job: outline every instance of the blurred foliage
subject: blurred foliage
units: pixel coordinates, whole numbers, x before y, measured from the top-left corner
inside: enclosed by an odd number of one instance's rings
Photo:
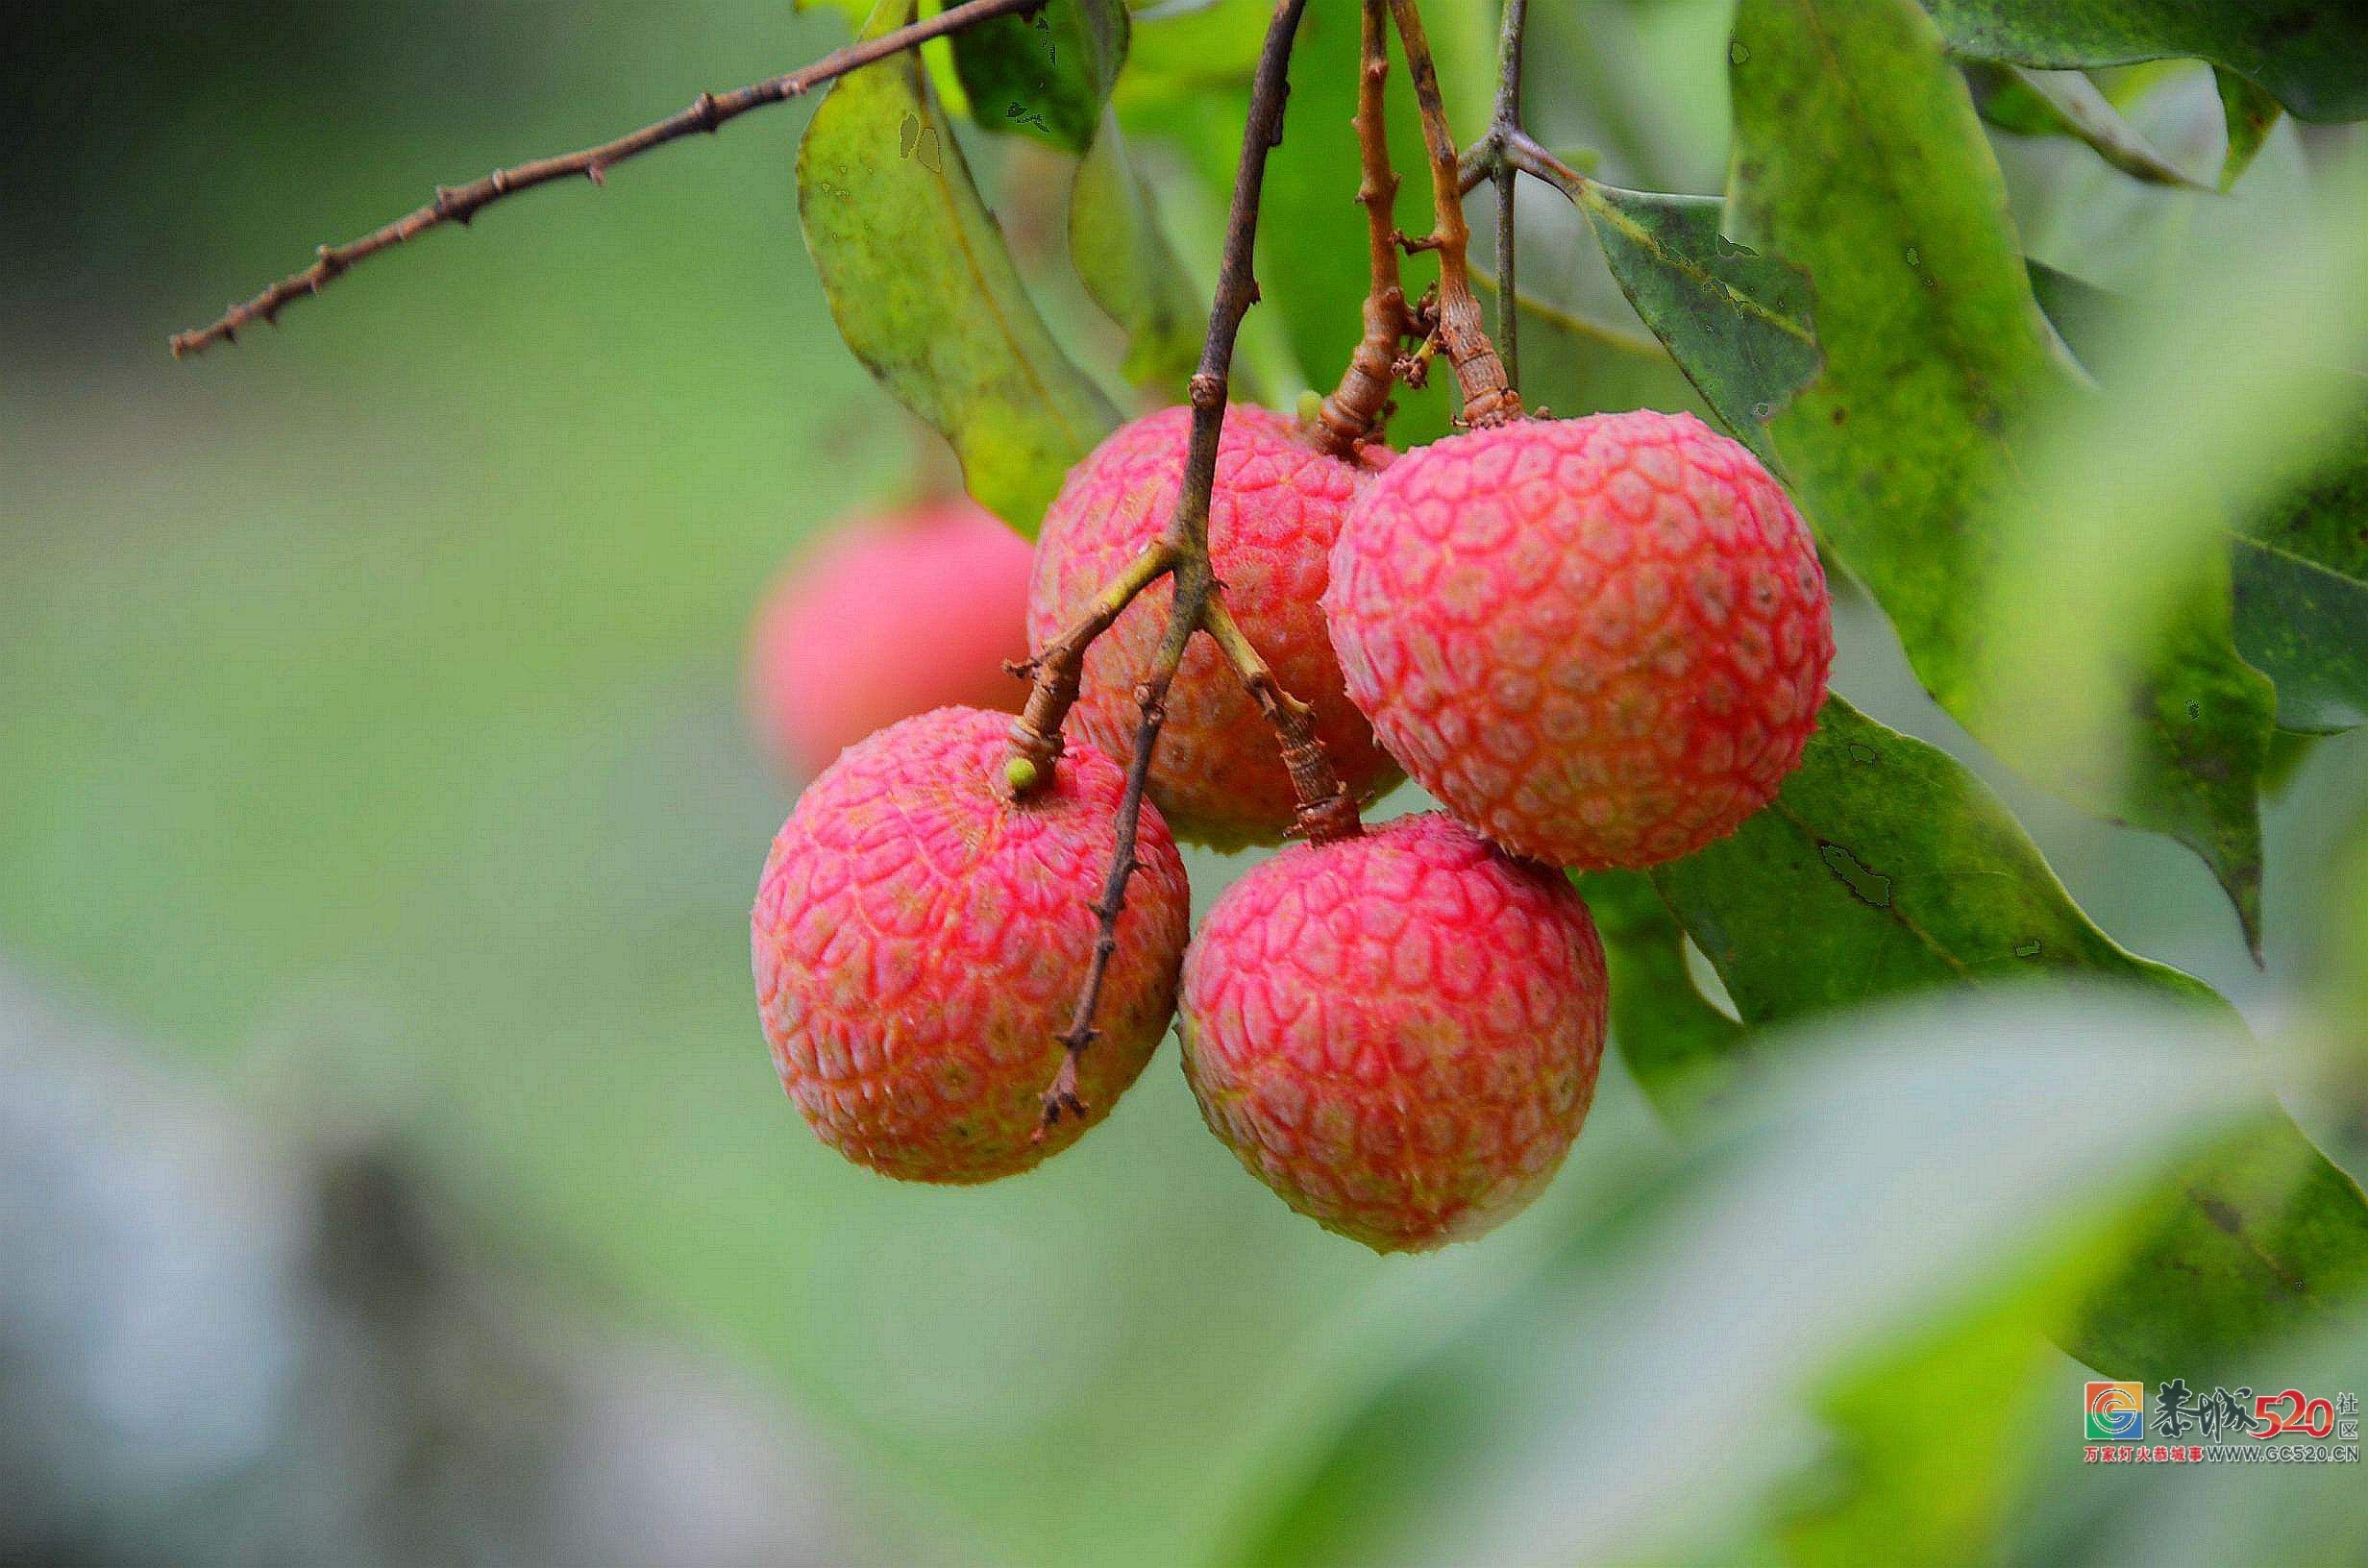
[[[1485,1246],[1383,1262],[1304,1226],[1241,1175],[1161,1064],[1094,1139],[1026,1181],[967,1193],[892,1188],[815,1146],[777,1096],[746,995],[745,903],[785,796],[741,735],[734,673],[745,618],[780,557],[851,503],[925,484],[941,458],[840,343],[945,323],[925,364],[875,350],[1019,522],[1107,419],[1121,379],[1172,391],[1196,352],[1265,0],[1141,10],[1106,113],[1098,79],[1058,82],[1055,137],[977,135],[978,70],[883,68],[828,94],[814,134],[865,215],[801,253],[789,161],[808,106],[786,108],[395,254],[233,351],[168,368],[161,334],[465,172],[589,140],[824,52],[873,7],[526,10],[262,4],[205,15],[124,2],[30,16],[6,62],[11,159],[0,316],[0,944],[244,1095],[266,1060],[335,1107],[392,1104],[402,1145],[463,1198],[481,1238],[570,1292],[729,1357],[819,1433],[874,1511],[971,1565],[1573,1560],[2319,1561],[2359,1540],[2359,1488],[2325,1465],[2099,1475],[2073,1451],[2083,1368],[2044,1334],[2109,1360],[2359,1390],[2364,1323],[2345,1311],[2368,1095],[2368,735],[2330,734],[2265,815],[2267,973],[2256,969],[2183,855],[2028,790],[1920,695],[1862,579],[1924,677],[2030,772],[2202,839],[2239,881],[2269,705],[2232,646],[2275,676],[2282,721],[2328,731],[2358,722],[2359,566],[2346,551],[2362,305],[2356,135],[2272,114],[2330,117],[2366,79],[2338,7],[2291,36],[2225,6],[1928,7],[1961,52],[2094,75],[2110,110],[2171,167],[2241,174],[2226,199],[2134,179],[2076,139],[1986,130],[1934,35],[1894,0],[1745,0],[1734,46],[1725,0],[1588,0],[1532,8],[1531,129],[1617,184],[1521,196],[1524,387],[1561,415],[1645,402],[1760,423],[1836,554],[1847,692],[1780,812],[1658,881],[1588,879],[1608,938],[1623,1059],[1549,1199]],[[1270,195],[1244,371],[1272,400],[1331,380],[1356,334],[1365,261],[1348,121],[1355,13],[1312,6]],[[1425,6],[1459,125],[1486,107],[1494,8]],[[2208,1010],[2145,1013],[2127,992],[2203,990],[2134,951],[2174,959],[2235,1001],[2261,1038],[2232,1055]],[[2112,998],[1959,983],[2033,968],[2122,977]],[[952,202],[964,257],[867,234]],[[1729,324],[1705,300],[1765,294],[1819,344]],[[1445,428],[1437,391],[1405,399],[1400,445]],[[2201,667],[2226,685],[2198,721],[2171,695]],[[1820,68],[1798,45],[1822,19],[1849,69]],[[1870,995],[1933,988],[1918,1012],[1857,1011]],[[1733,82],[1744,164],[1723,208]],[[1392,143],[1415,170],[1415,119],[1397,92]],[[1061,396],[1013,390],[1010,344]],[[2132,671],[2167,682],[2134,731]],[[1241,865],[1194,859],[1204,903]],[[1397,221],[1425,227],[1425,183],[1408,180]],[[2105,67],[2166,51],[2229,66]],[[2301,1270],[2303,1311],[2260,1276]]]
[[[1973,56],[2035,65],[2070,67],[2176,57],[2203,58],[2257,81],[2304,119],[2336,121],[2368,116],[2368,17],[2340,0],[2262,0],[2249,4],[2200,4],[2193,0],[2058,0],[2040,7],[2010,0],[1930,0],[1929,9],[1954,46]]]

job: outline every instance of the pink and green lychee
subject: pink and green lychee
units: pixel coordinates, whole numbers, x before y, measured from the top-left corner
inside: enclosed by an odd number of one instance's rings
[[[1730,832],[1773,796],[1813,730],[1833,652],[1827,587],[1810,533],[1781,487],[1748,450],[1686,415],[1643,411],[1569,420],[1526,420],[1448,437],[1398,459],[1359,496],[1334,548],[1324,609],[1348,691],[1383,743],[1429,793],[1504,847],[1558,866],[1591,869],[1646,866],[1686,854]]]
[[[1523,1209],[1549,1182],[1582,1125],[1595,1086],[1606,1023],[1606,979],[1600,941],[1585,905],[1562,873],[1508,856],[1443,813],[1402,818],[1356,838],[1293,847],[1251,870],[1211,908],[1187,955],[1179,1017],[1186,1073],[1211,1130],[1293,1208],[1381,1252],[1424,1250],[1485,1233]]]
[[[898,1178],[973,1184],[1019,1172],[1066,1147],[1106,1114],[1151,1056],[1172,1015],[1189,918],[1189,887],[1174,843],[1154,808],[1146,806],[1135,851],[1137,861],[1095,1024],[1099,1033],[1078,1060],[1082,1114],[1044,1126],[1041,1098],[1064,1062],[1060,1037],[1085,981],[1098,932],[1094,905],[1115,848],[1122,772],[1090,747],[1073,747],[1037,788],[1016,799],[1004,781],[1009,718],[990,711],[948,707],[899,723],[851,747],[805,790],[771,847],[752,917],[753,970],[762,1024],[785,1090],[816,1133],[850,1159]]]
[[[1368,800],[1399,775],[1344,690],[1320,610],[1331,549],[1348,505],[1386,453],[1353,464],[1319,452],[1291,418],[1263,408],[1236,404],[1224,412],[1207,531],[1211,562],[1229,610],[1285,689],[1311,705],[1318,736],[1354,800]],[[1173,406],[1122,426],[1073,469],[1045,520],[1028,600],[1030,649],[1040,651],[1073,624],[1112,578],[1169,525],[1181,487],[1191,410]],[[1149,792],[1176,834],[1221,847],[1280,842],[1293,826],[1296,799],[1269,727],[1216,648],[1202,637],[1190,646],[1168,696],[1166,723],[1149,777]],[[1138,718],[1136,688],[1152,668],[1173,593],[1164,581],[1145,592],[1087,651],[1072,726],[1112,758],[1128,756]]]
[[[1026,691],[1003,667],[1025,654],[1025,603],[1032,558],[1028,545],[1005,524],[967,498],[956,497],[850,518],[813,551],[789,565],[766,595],[750,632],[746,684],[752,723],[765,747],[794,778],[812,778],[847,747],[887,724],[941,706],[965,705],[1017,710]]]

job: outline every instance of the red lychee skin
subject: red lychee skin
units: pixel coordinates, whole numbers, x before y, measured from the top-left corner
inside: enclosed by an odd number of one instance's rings
[[[813,552],[793,563],[777,578],[754,618],[746,661],[750,717],[769,754],[792,778],[810,778],[847,747],[888,723],[945,705],[969,705],[1017,711],[1027,689],[1002,667],[1025,652],[1025,598],[1032,552],[1018,533],[967,498],[956,497],[847,520]]]
[[[1606,1024],[1606,979],[1601,946],[1589,911],[1562,873],[1508,856],[1443,813],[1400,818],[1357,839],[1290,848],[1238,881],[1210,910],[1187,955],[1180,1013],[1185,1070],[1211,1130],[1295,1210],[1381,1252],[1425,1250],[1484,1233],[1519,1212],[1549,1182],[1582,1125],[1593,1095]]]
[[[1316,731],[1351,796],[1362,802],[1395,781],[1397,771],[1344,691],[1320,609],[1329,552],[1349,502],[1371,471],[1318,453],[1302,439],[1293,419],[1260,407],[1236,404],[1225,410],[1208,528],[1212,562],[1233,615],[1286,690],[1314,707]],[[1044,521],[1026,618],[1031,649],[1040,649],[1073,625],[1110,578],[1166,527],[1173,511],[1189,441],[1190,409],[1178,405],[1122,427],[1073,471]],[[1280,841],[1293,825],[1295,800],[1272,733],[1211,641],[1196,638],[1172,687],[1148,790],[1179,835],[1221,847]],[[1134,690],[1150,670],[1173,594],[1164,581],[1144,594],[1087,652],[1073,723],[1106,755],[1126,758],[1140,716]]]
[[[1143,814],[1132,878],[1096,1022],[1100,1033],[1079,1059],[1084,1118],[1065,1116],[1037,1141],[1042,1096],[1062,1062],[1056,1037],[1068,1024],[1097,936],[1096,901],[1113,851],[1122,772],[1084,747],[1055,764],[1052,780],[1016,803],[1002,790],[1008,718],[993,712],[950,707],[905,721],[850,748],[804,791],[770,849],[752,919],[753,973],[764,1031],[786,1092],[822,1139],[851,1160],[897,1178],[974,1184],[1024,1170],[1067,1146],[1108,1112],[1152,1054],[1172,1017],[1190,912],[1185,871],[1171,835],[1151,807]]]
[[[1813,729],[1833,651],[1827,586],[1810,534],[1783,491],[1749,451],[1686,414],[1641,412],[1521,422],[1452,436],[1405,456],[1367,486],[1334,548],[1325,611],[1348,689],[1389,748],[1427,791],[1504,847],[1551,864],[1575,868],[1641,867],[1679,857],[1727,834],[1772,797]]]

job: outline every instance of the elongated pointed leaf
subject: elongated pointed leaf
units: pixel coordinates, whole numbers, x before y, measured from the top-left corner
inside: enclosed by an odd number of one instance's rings
[[[2298,488],[2260,513],[2238,520],[2232,556],[2237,647],[2277,684],[2279,723],[2289,729],[2322,733],[2368,723],[2368,411],[2355,416],[2347,435],[2327,445],[2320,462]]]
[[[1132,383],[1180,397],[1196,364],[1205,331],[1208,306],[1162,231],[1153,200],[1135,165],[1114,114],[1105,114],[1101,132],[1078,164],[1072,189],[1069,224],[1071,255],[1081,282],[1098,306],[1128,332],[1128,349],[1122,372]]]
[[[1684,931],[1646,877],[1634,871],[1606,871],[1574,878],[1595,920],[1604,945],[1610,977],[1612,1033],[1632,1073],[1664,1113],[1679,1116],[1697,1110],[1732,1077],[1744,1045],[1742,1026],[1701,994],[1687,968]]]
[[[1746,1021],[1759,1025],[1938,984],[1982,984],[2077,974],[2132,982],[2217,1008],[2226,1006],[2201,981],[2127,952],[2085,918],[2002,802],[1946,754],[1866,718],[1838,697],[1829,697],[1800,766],[1771,803],[1729,837],[1649,873],[1672,911],[1716,968]]]
[[[2283,111],[2274,96],[2237,73],[2222,66],[2214,66],[2215,85],[2225,112],[2227,146],[2217,182],[2223,192],[2232,189],[2257,154]]]
[[[2066,135],[2084,143],[2116,168],[2146,183],[2208,189],[2171,162],[2128,122],[2086,76],[2078,72],[2052,72],[2018,66],[1973,63],[1965,73],[1984,117],[2002,129],[2027,135]]]
[[[1771,439],[1820,539],[1869,587],[1893,623],[1919,678],[1940,702],[2018,768],[2085,807],[2173,836],[2201,853],[2233,902],[2250,939],[2258,940],[2260,853],[2256,784],[2271,725],[2272,694],[2243,665],[2204,604],[2159,637],[2124,707],[2151,717],[2099,742],[2126,749],[2108,770],[2076,748],[2035,744],[1986,709],[1984,585],[1998,564],[1999,518],[2023,498],[2021,425],[2067,384],[2050,331],[2034,300],[1992,151],[1929,21],[1909,0],[1742,0],[1730,54],[1737,123],[1730,230],[1809,270],[1824,372],[1767,426]]]
[[[1669,907],[1717,970],[1745,1022],[1756,1029],[1903,992],[2080,975],[2115,980],[2229,1016],[2227,1004],[2196,979],[2121,949],[2078,909],[2003,804],[1944,753],[1879,724],[1831,697],[1800,766],[1772,803],[1727,839],[1651,873]],[[2257,1335],[2331,1311],[2368,1283],[2368,1200],[2270,1103],[2172,1182],[2139,1219],[2131,1267],[2089,1305],[2068,1346],[2112,1376],[2147,1375],[2229,1352]]]
[[[2309,734],[2331,733],[2368,723],[2368,412],[2356,412],[2324,438],[2308,443],[2318,458],[2269,503],[2230,518],[2233,643],[2247,661],[2271,678],[2277,690],[2277,721],[2283,729]],[[2034,288],[2046,312],[2084,362],[2108,363],[2114,335],[2127,328],[2133,301],[2035,261],[2030,264]],[[2351,386],[2351,402],[2368,404],[2368,384],[2342,373],[2320,372],[2327,380]]]
[[[1066,473],[1118,421],[1115,409],[1055,342],[1019,279],[998,224],[980,199],[964,157],[926,85],[918,58],[908,53],[835,82],[807,128],[796,167],[804,234],[843,338],[885,386],[953,444],[972,494],[1030,538]],[[911,20],[916,0],[883,0],[865,28],[872,37]]]
[[[1773,462],[1764,426],[1819,369],[1808,278],[1785,260],[1735,244],[1719,232],[1724,204],[1716,198],[1635,192],[1582,179],[1566,185],[1566,193],[1587,213],[1611,270],[1640,316],[1665,343],[1701,394],[1736,436]]]
[[[956,34],[950,43],[955,68],[976,124],[987,130],[1032,136],[1073,153],[1082,153],[1096,139],[1104,108],[1128,50],[1129,15],[1120,0],[1050,0],[1037,12],[998,17]]]
[[[2345,0],[2247,0],[2243,3],[2180,0],[1931,0],[1925,6],[1956,50],[1972,57],[2054,68],[2078,68],[2172,57],[2201,58],[2257,81],[2300,118],[2329,122],[2368,116],[2368,10]]]

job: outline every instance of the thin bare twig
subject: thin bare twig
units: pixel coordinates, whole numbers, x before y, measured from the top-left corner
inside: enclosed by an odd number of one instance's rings
[[[1462,421],[1473,427],[1500,424],[1522,416],[1520,402],[1511,389],[1504,366],[1483,325],[1483,312],[1469,282],[1468,258],[1469,233],[1462,208],[1462,172],[1417,0],[1390,0],[1408,65],[1432,169],[1435,228],[1426,247],[1440,253],[1440,335],[1466,399]]]
[[[1495,177],[1496,215],[1494,242],[1501,291],[1496,318],[1496,339],[1510,386],[1518,392],[1517,247],[1517,174],[1510,165],[1500,165]],[[1527,0],[1503,0],[1499,45],[1499,81],[1492,126],[1492,138],[1518,128],[1521,117],[1522,66]]]
[[[1320,403],[1317,424],[1323,449],[1345,459],[1373,435],[1385,418],[1400,347],[1410,325],[1393,209],[1399,184],[1387,142],[1386,116],[1388,0],[1364,0],[1358,98],[1354,124],[1360,146],[1362,174],[1356,199],[1367,210],[1371,281],[1363,307],[1364,331],[1335,391]]]
[[[1082,1119],[1087,1109],[1079,1091],[1079,1060],[1099,1033],[1094,1022],[1111,959],[1118,948],[1117,930],[1131,877],[1140,868],[1136,855],[1142,812],[1151,761],[1165,718],[1167,696],[1211,590],[1206,569],[1179,575],[1171,619],[1150,669],[1136,694],[1141,713],[1116,821],[1116,843],[1099,899],[1091,906],[1098,923],[1085,982],[1076,1000],[1068,1028],[1058,1038],[1064,1053],[1053,1082],[1043,1094],[1039,1139],[1066,1114]]]
[[[1175,507],[1160,542],[1168,549],[1174,594],[1158,655],[1137,694],[1142,710],[1120,810],[1117,845],[1101,899],[1094,906],[1098,924],[1094,956],[1069,1028],[1061,1037],[1063,1063],[1045,1096],[1043,1128],[1086,1111],[1078,1092],[1078,1059],[1095,1038],[1095,1022],[1131,873],[1144,797],[1164,718],[1168,687],[1190,638],[1203,627],[1220,592],[1209,563],[1208,522],[1233,355],[1242,320],[1258,297],[1253,253],[1268,154],[1281,140],[1290,53],[1307,0],[1276,0],[1255,73],[1219,277],[1200,361],[1190,384],[1193,414],[1185,470]]]
[[[719,95],[703,91],[684,110],[610,141],[568,155],[546,158],[496,172],[466,185],[437,188],[432,202],[347,245],[317,247],[314,264],[273,284],[207,326],[175,334],[169,344],[176,358],[203,351],[215,342],[234,342],[239,331],[257,321],[271,325],[287,305],[315,294],[363,259],[449,222],[466,226],[478,211],[507,196],[547,184],[581,176],[601,184],[608,168],[657,146],[697,134],[715,132],[724,124],[756,109],[799,97],[814,87],[927,41],[997,17],[1038,11],[1048,0],[967,0],[933,16],[870,39],[859,40],[805,67]]]

